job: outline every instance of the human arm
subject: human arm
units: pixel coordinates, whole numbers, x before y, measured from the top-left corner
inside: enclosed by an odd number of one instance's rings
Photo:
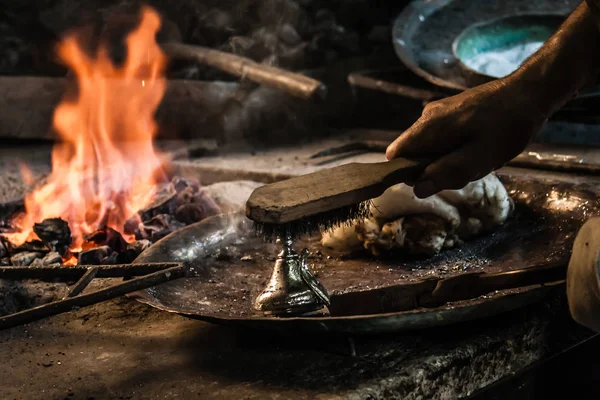
[[[386,155],[389,160],[398,157],[428,158],[436,161],[429,165],[415,183],[415,194],[420,197],[427,197],[445,189],[460,189],[470,182],[479,179],[508,162],[522,151],[542,127],[550,116],[576,95],[581,88],[595,82],[600,71],[600,29],[586,2],[582,2],[544,46],[511,75],[463,92],[457,95],[431,103],[426,106],[420,119],[389,146]]]

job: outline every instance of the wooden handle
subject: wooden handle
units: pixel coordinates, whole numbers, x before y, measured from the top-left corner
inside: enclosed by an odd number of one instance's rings
[[[275,224],[281,224],[300,220],[326,212],[361,203],[379,196],[389,187],[401,182],[413,182],[419,175],[428,163],[420,160],[396,159],[391,161],[376,163],[351,163],[278,182],[255,189],[248,200],[246,209],[248,217],[256,222]]]
[[[381,184],[386,188],[384,190],[394,185],[401,183],[405,183],[412,184],[431,162],[431,160],[398,158],[396,159],[382,163],[382,172],[384,175],[381,180]]]

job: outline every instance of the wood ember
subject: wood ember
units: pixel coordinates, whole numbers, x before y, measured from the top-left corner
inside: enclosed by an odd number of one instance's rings
[[[109,265],[118,264],[119,262],[119,254],[121,253],[113,252],[103,259],[101,260],[99,264],[102,265]]]
[[[147,221],[160,214],[174,214],[177,207],[177,193],[173,185],[169,184],[163,186],[157,193],[153,202],[146,208],[138,212],[142,221]]]
[[[201,204],[195,203],[191,203],[180,206],[175,213],[175,218],[179,221],[187,225],[200,221],[207,216],[204,209]]]
[[[78,264],[96,265],[109,264],[116,264],[116,258],[118,254],[112,250],[109,246],[101,246],[92,249],[81,252],[78,257]]]
[[[136,235],[138,231],[139,226],[141,222],[141,219],[139,215],[135,214],[126,221],[124,225],[124,233],[128,234],[129,235]]]
[[[33,229],[37,236],[44,242],[48,244],[51,251],[55,251],[64,256],[67,256],[69,247],[72,241],[71,232],[68,223],[60,218],[52,218],[44,220],[40,223],[35,223]]]
[[[3,240],[2,241],[0,237],[0,258],[5,258],[8,254],[8,250]]]
[[[18,266],[28,266],[32,264],[35,259],[45,256],[41,253],[37,252],[21,252],[14,255],[10,258],[11,265]]]
[[[37,258],[29,265],[32,267],[59,266],[62,265],[62,257],[59,253],[55,252],[51,252],[47,254],[42,258]]]
[[[60,218],[52,218],[44,220],[40,223],[35,223],[33,229],[37,236],[44,242],[69,246],[72,240],[71,233],[68,223]]]
[[[11,253],[32,252],[47,253],[53,250],[49,244],[39,240],[33,240],[24,243],[21,245],[13,248]]]
[[[208,192],[201,188],[198,193],[194,197],[192,201],[193,204],[198,204],[203,207],[205,216],[209,216],[219,214],[221,211],[220,207],[217,204],[208,193]]]
[[[148,240],[138,240],[128,245],[128,250],[131,250],[137,253],[136,255],[138,255],[151,246],[152,244],[153,243]]]
[[[140,224],[138,232],[136,233],[136,237],[138,240],[143,239],[147,239],[154,242],[185,226],[186,225],[176,220],[172,215],[166,214],[160,214],[148,221]]]
[[[113,264],[128,264],[134,261],[138,254],[137,254],[132,250],[128,249],[124,251],[117,254],[116,258],[116,262]]]
[[[174,188],[178,193],[182,191],[187,188],[191,188],[192,192],[196,192],[199,190],[200,186],[199,182],[195,180],[179,177],[175,176],[172,180],[172,184]]]
[[[198,190],[192,187],[184,187],[177,193],[176,202],[177,207],[191,203],[194,199],[194,197]]]
[[[125,251],[128,245],[120,233],[113,229],[108,227],[103,227],[105,228],[100,229],[85,237],[86,243],[84,244],[84,248],[100,246],[106,246],[110,247],[113,251],[118,252]]]
[[[191,193],[191,187],[187,187],[178,194],[178,204],[179,206],[175,212],[175,218],[179,221],[187,225],[200,221],[207,217],[219,214],[221,211],[218,205],[209,197],[205,191],[201,189],[195,193]]]
[[[125,264],[133,262],[137,256],[152,245],[151,241],[143,239],[144,240],[138,240],[128,245],[126,250],[119,253],[117,258],[118,264]]]

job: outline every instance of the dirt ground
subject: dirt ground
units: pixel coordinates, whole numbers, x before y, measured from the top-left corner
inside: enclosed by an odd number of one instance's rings
[[[354,338],[356,355],[352,357],[348,338],[332,336],[305,336],[248,331],[214,325],[159,311],[127,298],[111,301],[57,316],[38,322],[0,332],[0,399],[14,400],[45,399],[248,399],[451,399],[470,393],[520,369],[541,358],[549,347],[566,348],[590,334],[574,326],[566,311],[564,302],[539,304],[492,319],[410,334]]]
[[[186,319],[179,316],[157,311],[129,299],[122,298],[117,300],[0,333],[0,398],[5,399],[126,399],[219,398],[287,398],[295,389],[266,385],[255,391],[242,381],[229,380],[222,372],[241,373],[235,365],[230,367],[229,362],[243,361],[230,356],[244,346],[245,338],[233,330]],[[244,372],[251,374],[261,369],[261,357],[256,357],[254,365]],[[249,361],[254,353],[242,352]]]

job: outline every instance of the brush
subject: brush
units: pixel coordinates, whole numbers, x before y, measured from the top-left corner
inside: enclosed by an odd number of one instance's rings
[[[295,239],[301,235],[327,231],[345,223],[351,223],[355,220],[368,217],[370,212],[370,200],[379,196],[390,187],[399,183],[413,182],[428,165],[426,161],[400,158],[391,161],[376,163],[352,163],[296,177],[256,188],[246,203],[246,216],[254,221],[257,232],[267,241],[279,238]]]

